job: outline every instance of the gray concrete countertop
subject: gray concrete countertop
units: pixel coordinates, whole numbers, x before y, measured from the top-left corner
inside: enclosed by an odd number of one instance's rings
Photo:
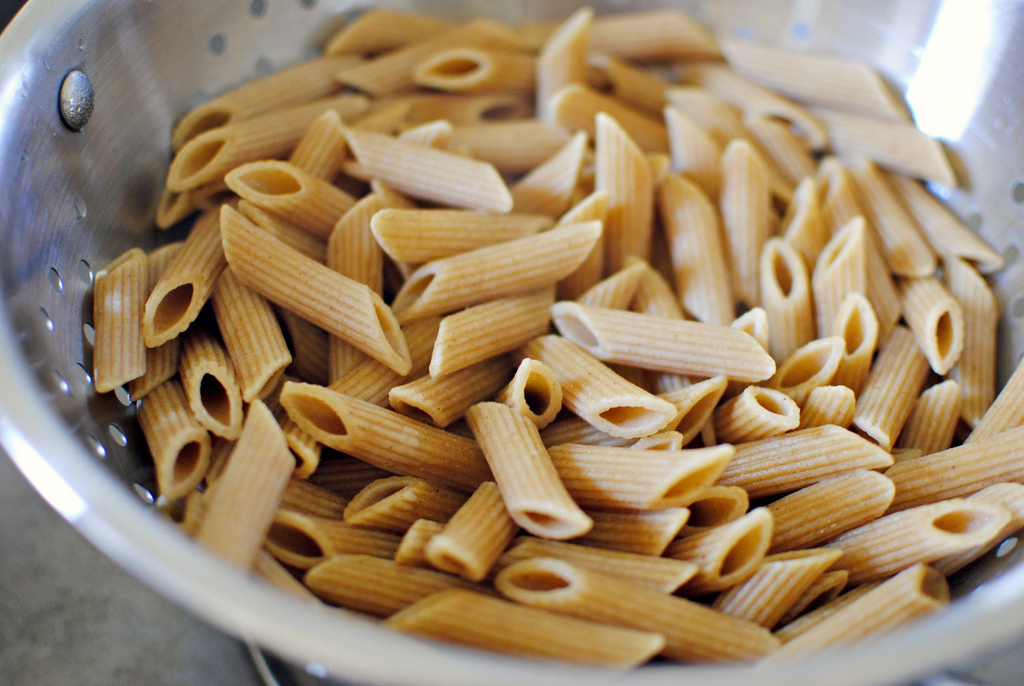
[[[187,614],[139,582],[96,550],[40,498],[4,453],[0,452],[0,685],[9,686],[255,686],[261,683],[243,645]]]

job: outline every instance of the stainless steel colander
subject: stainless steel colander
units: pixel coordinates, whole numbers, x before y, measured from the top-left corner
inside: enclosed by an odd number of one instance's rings
[[[237,83],[309,56],[347,15],[373,3],[333,0],[31,0],[0,40],[0,443],[49,503],[104,552],[154,588],[227,632],[254,640],[313,672],[374,684],[589,684],[614,681],[642,684],[817,684],[891,683],[906,680],[994,650],[1024,634],[1024,568],[1010,542],[953,581],[958,599],[947,612],[878,641],[799,662],[760,667],[696,668],[658,665],[624,675],[512,659],[426,643],[391,633],[366,620],[285,597],[205,553],[154,512],[151,467],[127,397],[99,396],[91,389],[91,287],[94,271],[130,246],[156,243],[152,220],[167,165],[171,124],[191,106]],[[932,189],[1005,256],[1008,268],[994,280],[1004,310],[1000,330],[1000,377],[1005,380],[1024,350],[1024,263],[1019,258],[1024,220],[1024,4],[1007,0],[777,0],[693,0],[674,3],[724,33],[789,47],[820,49],[872,62],[906,97],[922,129],[945,140],[964,185],[962,190]],[[576,3],[560,0],[423,2],[386,3],[461,18],[484,14],[514,22],[564,18]],[[61,120],[58,97],[66,75],[77,68],[90,79],[94,93],[94,113],[81,132],[72,132]],[[671,2],[592,1],[599,10],[633,9]]]

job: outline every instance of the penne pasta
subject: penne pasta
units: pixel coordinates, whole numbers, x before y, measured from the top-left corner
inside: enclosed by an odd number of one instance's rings
[[[115,259],[96,275],[93,298],[93,318],[96,334],[93,352],[93,385],[98,393],[106,393],[144,375],[147,370],[147,355],[143,332],[144,310],[149,282],[147,257],[142,250],[134,248]]]
[[[779,391],[752,385],[738,395],[718,407],[713,414],[714,429],[718,440],[728,443],[740,443],[775,436],[797,428],[800,424],[800,409],[796,402],[785,394]]]
[[[189,334],[182,344],[180,366],[181,383],[194,416],[201,425],[212,433],[230,440],[237,440],[242,432],[243,414],[243,402],[234,367],[222,345],[206,332],[195,331]]]
[[[423,40],[450,28],[450,24],[435,18],[422,15],[396,11],[386,8],[375,8],[365,12],[332,35],[324,47],[324,55],[370,55],[390,50]]]
[[[813,174],[813,170],[797,184],[793,199],[789,204],[779,230],[786,242],[800,254],[806,267],[813,270],[817,263],[818,259],[831,237],[822,215],[820,204],[820,187]]]
[[[518,51],[462,47],[450,47],[435,52],[415,66],[411,74],[412,83],[420,86],[447,92],[532,92],[536,84],[536,59],[532,56]]]
[[[723,227],[732,263],[732,289],[735,300],[754,307],[759,301],[759,260],[764,244],[772,234],[772,215],[767,166],[753,146],[747,140],[735,140],[727,145],[721,159],[722,185],[720,200]]]
[[[654,510],[685,507],[719,477],[734,452],[732,446],[724,445],[700,449],[670,451],[569,444],[559,444],[548,449],[548,453],[561,481],[574,500],[585,508],[603,509]]]
[[[648,163],[640,149],[624,128],[608,114],[599,111],[595,118],[595,190],[608,192],[608,207],[604,225],[603,241],[605,260],[604,273],[613,273],[625,266],[627,258],[635,256],[647,261],[651,255],[651,235],[653,223],[654,183]]]
[[[957,422],[961,412],[961,390],[956,381],[950,379],[934,385],[922,392],[915,402],[912,411],[895,444],[896,448],[916,448],[924,455],[945,450],[951,446]]]
[[[879,337],[879,327],[877,317],[869,301],[857,293],[851,293],[841,303],[831,326],[831,335],[843,338],[845,347],[841,361],[832,379],[832,383],[848,387],[855,393],[859,393],[868,377]]]
[[[535,359],[523,358],[510,383],[496,395],[495,400],[508,406],[517,414],[523,416],[534,424],[538,430],[545,428],[555,419],[561,409],[562,403],[562,394],[561,387],[550,368]]]
[[[518,350],[521,356],[539,360],[552,370],[562,389],[564,406],[600,431],[619,438],[637,438],[656,433],[666,427],[675,418],[676,410],[672,404],[649,393],[627,381],[602,364],[583,349],[570,341],[550,334],[535,339]]]
[[[1024,526],[1024,485],[1017,483],[998,483],[983,489],[967,498],[967,502],[976,501],[1004,507],[1010,515],[1009,520],[998,533],[983,545],[945,557],[933,563],[934,568],[946,576],[950,576],[990,551]]]
[[[550,308],[553,303],[553,295],[549,288],[518,296],[502,298],[470,307],[445,317],[441,321],[429,362],[429,372],[432,377],[440,377],[510,351],[547,332],[549,328]],[[406,326],[412,327],[418,320],[414,320]]]
[[[472,495],[447,522],[441,532],[432,537],[425,548],[427,560],[436,568],[462,577],[471,581],[481,581],[486,577],[490,569],[518,531],[519,526],[511,517],[494,482],[486,481],[481,484]]]
[[[573,83],[581,83],[585,81],[590,28],[594,19],[594,11],[589,8],[580,8],[562,22],[544,42],[537,59],[536,74],[536,111],[539,117],[545,121],[551,121],[550,102],[552,95],[564,86]]]
[[[566,561],[549,558],[539,558],[517,562],[497,575],[495,585],[503,595],[526,605],[603,623],[659,633],[666,637],[662,654],[670,659],[692,662],[710,662],[754,659],[774,650],[780,644],[766,629],[687,600],[671,596]]]
[[[237,210],[253,223],[273,236],[307,257],[321,264],[326,262],[326,242],[318,237],[302,229],[292,225],[245,200],[240,200],[238,204]]]
[[[570,302],[560,302],[551,307],[554,324],[562,334],[601,360],[648,369],[702,377],[724,375],[735,380],[753,382],[769,379],[775,368],[774,360],[745,333],[731,328],[656,316],[584,306]]]
[[[760,305],[765,311],[771,323],[769,331],[769,351],[774,359],[782,361],[815,338],[815,326],[810,277],[800,254],[782,238],[774,237],[765,242],[759,260]]]
[[[524,657],[558,659],[620,669],[625,669],[645,662],[661,650],[665,640],[660,634],[623,629],[561,616],[465,590],[448,590],[431,596],[390,617],[385,623],[389,628],[422,636]],[[472,624],[465,622],[467,615],[476,618]]]
[[[924,278],[900,279],[901,300],[904,317],[914,334],[915,339],[928,361],[933,371],[944,376],[958,361],[964,347],[965,327],[963,313],[958,301],[936,277],[930,276]]]
[[[603,273],[604,256],[603,235],[595,241],[589,253],[577,269],[558,283],[557,289],[558,297],[562,299],[574,299],[599,281]],[[606,191],[595,191],[582,199],[559,219],[559,226],[586,221],[603,221],[607,215],[608,195]]]
[[[259,230],[235,211],[226,206],[222,215],[222,231],[225,255],[239,279],[271,301],[280,305],[344,340],[400,373],[407,373],[411,367],[408,348],[393,313],[371,289],[310,260]],[[278,278],[274,280],[265,277],[272,267]]]
[[[280,507],[311,515],[329,518],[340,519],[344,516],[344,511],[350,500],[344,496],[304,480],[298,479],[293,477],[288,483],[282,496]]]
[[[257,400],[250,405],[240,438],[233,449],[222,474],[208,495],[209,503],[196,535],[196,540],[211,551],[243,569],[250,569],[269,529],[281,498],[294,468],[294,461],[273,415],[261,401]]]
[[[411,274],[395,298],[392,306],[403,322],[424,316],[445,313],[498,298],[516,295],[552,285],[574,271],[584,259],[602,232],[599,221],[559,227],[535,236],[520,239],[429,262]]]
[[[663,393],[659,396],[672,403],[677,409],[678,421],[674,420],[669,425],[675,424],[675,431],[681,434],[681,440],[684,445],[689,444],[701,431],[704,426],[708,424],[719,401],[725,392],[728,382],[725,376],[717,376],[699,382],[690,384],[676,390]]]
[[[432,537],[443,530],[444,524],[424,519],[419,519],[408,528],[403,536],[395,555],[396,564],[418,567],[431,567],[426,555],[426,547]]]
[[[852,423],[855,411],[855,394],[852,389],[844,385],[827,385],[812,389],[800,410],[800,422],[798,428],[803,429],[832,424],[847,429]]]
[[[795,619],[802,616],[805,611],[813,612],[816,608],[826,605],[836,599],[846,586],[849,574],[844,570],[838,570],[822,573],[790,608],[778,622],[775,626],[789,627]],[[776,632],[775,636],[785,640],[781,632]],[[866,588],[863,585],[856,588]]]
[[[853,425],[877,442],[885,450],[891,450],[910,413],[928,374],[928,361],[918,347],[913,335],[904,327],[898,326],[888,341],[882,346],[857,401]]]
[[[478,363],[441,377],[424,376],[391,389],[388,396],[391,407],[398,412],[424,422],[431,422],[436,426],[444,428],[460,418],[474,404],[491,398],[508,383],[513,374],[512,366],[506,357],[498,356]]]
[[[661,556],[686,522],[689,515],[688,508],[673,508],[657,511],[610,512],[594,510],[588,513],[594,522],[594,527],[585,535],[574,541],[583,545],[652,556]]]
[[[879,473],[859,468],[827,478],[790,494],[767,505],[774,518],[774,530],[770,551],[774,553],[815,547],[847,531],[868,523],[883,515],[892,502],[896,489],[892,481]]]
[[[154,348],[145,348],[146,361],[144,374],[131,380],[128,385],[129,397],[133,400],[141,399],[154,388],[174,376],[177,372],[179,360],[180,344],[176,338]],[[181,242],[175,242],[157,248],[147,255],[147,267],[148,291],[152,291],[167,265],[181,247]],[[135,337],[141,337],[142,327],[140,319],[135,329]],[[95,325],[96,319],[94,311],[93,321]],[[96,353],[94,348],[94,365],[96,358]],[[94,303],[96,293],[94,285]]]
[[[771,380],[769,385],[790,397],[799,405],[803,405],[812,391],[816,388],[828,385],[832,382],[845,353],[846,346],[844,338],[836,336],[814,340],[795,351],[779,365],[778,370]]]
[[[289,163],[312,176],[330,181],[334,179],[340,170],[347,147],[342,120],[336,111],[328,110],[312,122],[300,138],[288,159]]]
[[[867,249],[867,232],[865,220],[859,215],[842,226],[822,249],[814,266],[811,282],[816,316],[817,331],[821,334],[831,331],[836,315],[842,304],[851,293],[868,294]]]
[[[606,53],[595,53],[590,56],[589,65],[598,69],[610,83],[610,92],[619,100],[653,116],[660,116],[666,104],[665,92],[668,86],[665,81],[657,76],[626,61],[618,59]]]
[[[625,59],[641,61],[651,60],[664,61],[693,58],[714,58],[720,54],[715,38],[705,28],[681,11],[672,9],[627,12],[602,16],[595,19],[591,31],[590,46],[592,51],[608,53]]]
[[[570,207],[574,191],[578,183],[587,148],[587,135],[583,132],[577,132],[565,145],[544,161],[534,167],[510,187],[513,200],[513,209],[517,212],[542,214],[554,217],[562,216]]]
[[[209,434],[194,418],[188,404],[188,400],[178,380],[172,378],[152,390],[138,407],[138,421],[153,459],[157,484],[161,494],[171,501],[189,495],[202,480],[210,464],[211,442]]]
[[[723,148],[708,131],[699,125],[679,108],[674,105],[669,105],[663,110],[670,144],[672,170],[683,175],[701,188],[711,201],[717,201],[721,186],[721,171],[720,162]]]
[[[310,384],[286,382],[281,395],[281,402],[293,420],[323,444],[397,474],[415,476],[461,491],[472,490],[491,475],[479,447],[473,441],[441,430],[361,400]]]
[[[883,449],[847,430],[827,425],[792,432],[779,436],[738,445],[734,456],[719,479],[718,485],[739,486],[746,489],[751,499],[791,492],[814,484],[829,476],[859,468],[878,469],[892,465],[892,457]]]
[[[641,150],[648,152],[669,153],[668,134],[662,122],[591,88],[585,84],[571,83],[555,91],[550,98],[548,106],[552,122],[572,132],[585,131],[593,140],[596,135],[596,114],[604,113],[619,125]]]
[[[995,387],[999,309],[996,297],[979,273],[965,261],[958,258],[951,258],[943,261],[947,288],[960,305],[964,318],[963,350],[957,363],[949,371],[950,378],[958,382],[962,392],[961,416],[970,427],[976,427],[995,399]]]
[[[751,135],[752,139],[768,163],[778,171],[788,184],[795,188],[805,179],[814,175],[816,164],[809,141],[793,132],[785,122],[770,116],[759,115],[753,116],[748,115],[744,120],[744,124]]]
[[[357,493],[346,506],[343,513],[344,521],[351,525],[403,533],[418,520],[445,521],[461,507],[467,499],[463,494],[439,487],[423,479],[405,476],[394,476],[376,480]]]
[[[570,135],[560,127],[536,119],[488,121],[477,124],[455,127],[448,141],[449,150],[467,154],[473,158],[493,165],[500,172],[506,174],[522,174],[530,171],[556,154],[570,141]]]
[[[650,267],[645,261],[637,257],[629,257],[623,267],[596,284],[578,297],[576,301],[583,305],[623,310],[628,309],[635,299],[642,279]]]
[[[400,539],[396,534],[350,525],[340,520],[304,514],[281,508],[275,513],[264,543],[266,550],[282,563],[293,568],[303,570],[309,569],[326,560],[341,554],[361,554],[386,559],[392,559]]]
[[[756,508],[739,519],[677,540],[670,544],[665,553],[667,557],[689,561],[697,565],[699,570],[696,576],[681,589],[681,593],[688,596],[696,596],[725,589],[742,582],[754,574],[766,553],[771,541],[773,523],[771,513],[764,508]]]
[[[534,424],[505,405],[493,402],[480,402],[468,410],[466,420],[483,451],[509,515],[516,524],[534,535],[552,539],[563,540],[583,535],[592,528],[593,522],[577,505],[563,484]]]

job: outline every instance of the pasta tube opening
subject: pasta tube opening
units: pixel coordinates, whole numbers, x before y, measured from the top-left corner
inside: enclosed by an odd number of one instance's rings
[[[532,414],[538,417],[545,416],[548,412],[553,401],[552,387],[547,379],[537,374],[531,373],[528,378],[524,386],[523,393],[523,398],[526,406]]]
[[[742,535],[728,550],[722,560],[719,570],[720,577],[729,577],[733,575],[739,575],[750,567],[759,563],[764,554],[763,545],[765,533],[759,528],[752,528]]]
[[[217,377],[209,373],[202,375],[199,385],[200,402],[210,416],[216,421],[225,425],[231,424],[231,418],[232,403],[226,387]]]
[[[278,196],[298,193],[303,190],[303,185],[300,180],[284,168],[266,165],[249,165],[240,172],[233,174],[233,181],[254,191],[261,194]]]
[[[702,496],[687,506],[690,512],[687,526],[704,528],[716,526],[730,522],[743,515],[748,506],[748,500],[746,496],[737,492],[738,487],[717,487],[718,490]]]
[[[949,311],[943,311],[936,322],[935,327],[935,333],[936,349],[940,359],[944,359],[951,356],[949,355],[959,341],[957,340],[952,317]]]
[[[164,295],[156,306],[153,321],[154,329],[157,335],[162,336],[170,329],[178,324],[191,307],[195,291],[193,284],[185,283],[174,288]]]
[[[572,566],[553,558],[536,558],[515,563],[500,573],[500,581],[495,582],[502,592],[510,592],[509,596],[514,598],[521,593],[530,594],[542,594],[561,591],[569,589],[577,583]]]
[[[599,417],[620,428],[629,430],[645,428],[651,425],[652,419],[657,419],[658,415],[646,407],[619,405],[608,409],[600,413]]]
[[[959,509],[944,514],[932,520],[931,526],[941,532],[956,535],[967,535],[982,531],[990,527],[996,516],[992,510],[981,510]]]
[[[790,415],[793,411],[792,401],[786,396],[779,397],[778,394],[771,392],[771,390],[758,387],[752,387],[756,389],[752,394],[755,401],[758,405],[770,413],[778,415]]]
[[[292,556],[313,560],[325,557],[324,547],[307,532],[293,525],[283,522],[276,522],[271,525],[267,535],[267,542],[278,549],[275,553],[275,557],[280,557],[280,552],[285,552]]]
[[[197,469],[201,466],[203,451],[203,447],[201,443],[197,441],[190,441],[179,449],[173,465],[173,475],[175,483],[181,483],[190,481],[194,476]]]
[[[188,125],[178,132],[181,140],[190,140],[207,131],[227,125],[232,120],[234,113],[231,109],[225,108],[219,108],[215,106],[210,106],[208,110],[204,112],[198,117],[189,122]]]
[[[203,170],[211,167],[226,145],[227,139],[216,134],[211,134],[203,140],[195,139],[181,149],[173,162],[168,177],[175,179],[174,187],[178,189],[199,185],[192,182],[193,178],[199,176]]]
[[[306,419],[323,432],[336,436],[345,436],[348,432],[343,419],[330,404],[317,397],[300,393],[295,393],[292,400],[294,413]]]

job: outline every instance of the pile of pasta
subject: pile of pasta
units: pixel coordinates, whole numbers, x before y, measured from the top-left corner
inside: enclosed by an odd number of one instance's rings
[[[876,73],[861,63],[720,39],[674,9],[601,16],[584,7],[559,24],[512,27],[487,20],[454,23],[386,10],[370,10],[332,36],[322,56],[221,95],[184,116],[173,133],[173,156],[156,222],[163,229],[199,211],[187,239],[146,253],[132,248],[95,279],[95,388],[104,393],[126,383],[152,454],[163,507],[199,544],[291,593],[381,618],[395,630],[520,655],[628,668],[657,656],[691,662],[768,659],[855,641],[940,609],[950,598],[946,579],[1024,525],[1022,370],[996,398],[995,349],[999,306],[985,279],[1003,260],[927,192],[920,179],[956,185],[942,146],[919,131]]]

